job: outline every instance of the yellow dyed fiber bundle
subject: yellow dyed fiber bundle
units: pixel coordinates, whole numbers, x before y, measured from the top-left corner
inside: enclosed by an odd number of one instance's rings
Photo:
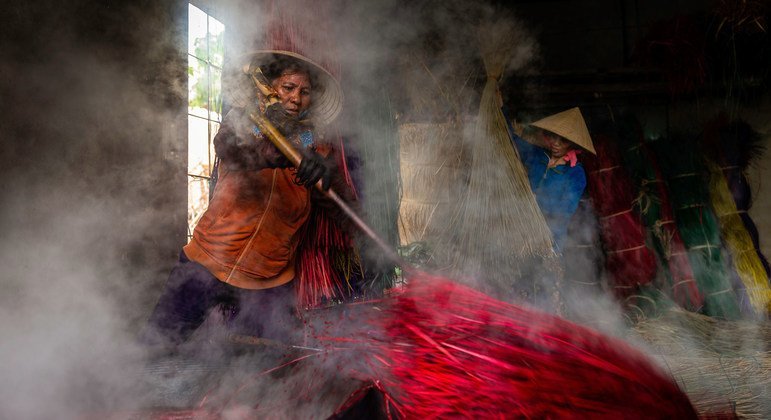
[[[707,162],[710,173],[710,199],[714,210],[719,219],[721,234],[727,245],[739,277],[746,288],[746,292],[754,309],[760,314],[765,314],[771,310],[771,291],[768,276],[757,254],[750,236],[745,227],[737,209],[734,199],[730,192],[726,179],[718,165],[713,162]]]

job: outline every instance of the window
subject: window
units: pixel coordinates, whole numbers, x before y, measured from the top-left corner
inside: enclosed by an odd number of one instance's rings
[[[210,181],[214,162],[213,138],[219,128],[222,117],[222,69],[224,54],[224,25],[199,8],[189,4],[188,27],[188,90],[189,94],[188,119],[188,241],[192,236],[193,229],[208,205]]]

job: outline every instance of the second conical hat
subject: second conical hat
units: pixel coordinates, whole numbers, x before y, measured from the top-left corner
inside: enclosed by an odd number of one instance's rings
[[[532,123],[531,125],[551,132],[563,137],[592,153],[596,155],[590,135],[584,119],[578,107],[577,107],[549,116]]]

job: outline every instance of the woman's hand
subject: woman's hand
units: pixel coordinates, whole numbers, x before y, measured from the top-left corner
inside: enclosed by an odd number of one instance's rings
[[[302,152],[304,156],[297,170],[295,177],[298,184],[311,189],[320,179],[322,182],[322,189],[325,191],[330,188],[331,180],[331,170],[327,165],[325,159],[318,153],[311,149],[306,149]]]

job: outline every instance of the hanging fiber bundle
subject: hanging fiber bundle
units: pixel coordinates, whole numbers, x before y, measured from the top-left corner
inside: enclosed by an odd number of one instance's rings
[[[710,195],[712,206],[719,220],[722,236],[732,257],[734,266],[755,312],[763,318],[771,309],[771,289],[768,276],[759,258],[752,240],[743,223],[727,185],[727,181],[719,167],[713,162],[708,162],[707,166],[710,172]]]
[[[446,240],[447,245],[453,249],[449,264],[455,277],[476,277],[484,279],[486,287],[501,291],[511,291],[528,270],[542,270],[542,266],[556,265],[550,231],[539,209],[529,185],[525,168],[511,142],[498,94],[498,82],[517,45],[518,33],[514,23],[505,19],[500,19],[481,28],[479,35],[479,42],[487,74],[487,80],[481,98],[478,118],[468,141],[471,157],[468,186]]]
[[[620,145],[624,162],[635,180],[640,194],[635,201],[643,221],[651,234],[650,237],[661,262],[666,268],[666,279],[669,283],[665,285],[656,285],[680,306],[691,311],[698,311],[703,305],[705,299],[699,291],[684,244],[676,225],[669,196],[659,166],[649,146],[645,143],[640,125],[632,116],[621,117],[618,127]]]
[[[650,284],[657,272],[655,257],[645,242],[645,230],[639,216],[634,210],[634,201],[637,190],[624,167],[611,135],[603,133],[595,133],[593,137],[597,155],[595,159],[586,159],[585,163],[588,171],[588,189],[597,211],[600,221],[603,245],[606,255],[606,267],[612,277],[612,288],[617,297],[624,300],[634,296],[641,286]]]
[[[740,216],[748,233],[752,240],[759,258],[768,276],[771,277],[771,269],[766,258],[760,250],[758,229],[748,212],[752,205],[752,192],[746,173],[755,160],[764,154],[765,148],[762,143],[762,137],[748,124],[741,120],[729,123],[726,117],[718,116],[705,127],[703,137],[707,152],[713,161],[717,162],[724,175]]]
[[[740,314],[738,300],[729,280],[724,259],[721,253],[720,231],[717,218],[709,205],[709,194],[705,170],[701,161],[702,156],[694,141],[689,141],[684,138],[675,137],[667,140],[661,139],[651,143],[668,183],[677,226],[687,250],[699,289],[705,295],[705,304],[703,311],[706,315],[729,319],[738,318]]]

